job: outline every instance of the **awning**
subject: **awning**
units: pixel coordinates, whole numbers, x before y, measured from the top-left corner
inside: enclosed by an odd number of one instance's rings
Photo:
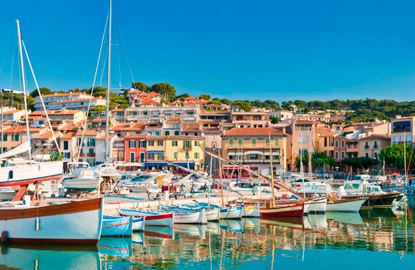
[[[187,162],[171,162],[173,163],[180,166],[185,167],[189,167],[187,166],[192,167],[196,166],[195,165],[195,162],[191,161]]]
[[[145,166],[148,167],[167,167],[168,165],[168,163],[166,162],[145,162]]]
[[[164,153],[164,151],[162,150],[147,150],[147,153]]]

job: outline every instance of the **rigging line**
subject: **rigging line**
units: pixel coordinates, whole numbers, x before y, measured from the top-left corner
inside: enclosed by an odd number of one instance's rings
[[[100,79],[99,85],[102,86],[102,83],[104,74],[106,67],[107,57],[108,55],[106,49],[104,52],[104,58],[102,62],[101,70]]]
[[[14,70],[15,54],[15,50],[13,50],[12,57],[11,67],[10,76],[9,85],[9,89],[14,89],[12,88],[13,82],[13,76]]]
[[[81,152],[84,142],[85,133],[87,128],[88,121],[87,121],[91,106],[91,102],[93,97],[93,93],[96,85],[96,81],[99,67],[100,60],[102,55],[103,46],[105,38],[105,34],[107,30],[107,29],[109,14],[107,14],[106,20],[100,46],[97,62],[95,69],[90,95],[90,99],[88,105],[86,115],[87,119],[86,119],[82,133],[81,141],[79,147],[78,154],[76,158],[76,161],[78,161],[80,156]]]
[[[45,112],[45,114],[49,128],[51,129],[52,137],[59,154],[61,154],[60,148],[58,143],[52,126],[49,117],[48,112],[44,103],[44,102],[40,89],[34,70],[25,44],[23,40],[22,39],[22,43],[23,47],[26,57],[32,76],[36,87],[38,91],[39,97],[43,108]]]
[[[131,82],[135,82],[133,74],[131,65],[128,57],[127,56],[126,49],[124,48],[122,28],[119,26],[119,22],[117,20],[116,24],[118,35],[119,33],[118,37],[120,41],[120,46],[123,56],[123,57],[126,61],[127,67],[128,67],[131,79]]]

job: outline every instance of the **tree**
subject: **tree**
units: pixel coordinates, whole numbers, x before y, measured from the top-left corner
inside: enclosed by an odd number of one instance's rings
[[[191,96],[187,93],[184,93],[175,97],[175,100],[183,100]]]
[[[336,163],[334,159],[323,152],[318,152],[316,153],[312,153],[312,167],[321,169],[323,166],[327,166],[331,167],[335,166]],[[309,160],[308,153],[307,153],[303,155],[302,159],[304,168],[308,168]],[[300,157],[297,157],[295,161],[296,168],[300,168]]]
[[[162,97],[163,101],[168,102],[173,101],[176,96],[176,90],[174,86],[166,82],[161,82],[163,83],[158,83],[151,86],[151,91],[153,91],[159,93]]]
[[[233,105],[231,106],[236,107],[243,111],[247,112],[251,111],[252,107],[251,103],[248,101],[236,101],[231,104]]]
[[[381,159],[383,159],[388,166],[398,169],[404,169],[405,160],[404,159],[404,154],[405,148],[403,144],[393,144],[393,145],[383,148],[380,153]],[[415,158],[413,157],[412,157],[410,165],[409,163],[412,150],[412,146],[409,142],[407,145],[406,143],[406,160],[407,166],[408,164],[410,168],[414,168],[415,162]]]
[[[211,96],[207,94],[202,94],[197,98],[201,99],[210,100],[211,98]]]
[[[271,125],[272,124],[277,124],[280,120],[278,116],[271,115],[270,118]]]
[[[132,88],[142,91],[149,91],[150,87],[144,83],[142,82],[132,82]]]
[[[53,91],[48,88],[44,87],[40,87],[38,92],[38,89],[33,90],[30,94],[31,97],[36,98],[38,95],[39,97],[39,91],[40,91],[42,95],[47,95],[53,93],[51,92]]]

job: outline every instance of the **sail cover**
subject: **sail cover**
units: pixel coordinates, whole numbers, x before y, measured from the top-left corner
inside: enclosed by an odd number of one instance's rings
[[[6,158],[15,156],[28,151],[31,149],[30,141],[26,141],[14,148],[2,154],[0,154],[0,159],[4,159]]]

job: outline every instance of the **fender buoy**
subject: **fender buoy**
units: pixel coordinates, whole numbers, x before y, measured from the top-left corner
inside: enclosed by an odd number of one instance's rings
[[[9,234],[8,231],[2,231],[1,236],[0,242],[3,243],[4,243],[8,242],[9,238]]]

